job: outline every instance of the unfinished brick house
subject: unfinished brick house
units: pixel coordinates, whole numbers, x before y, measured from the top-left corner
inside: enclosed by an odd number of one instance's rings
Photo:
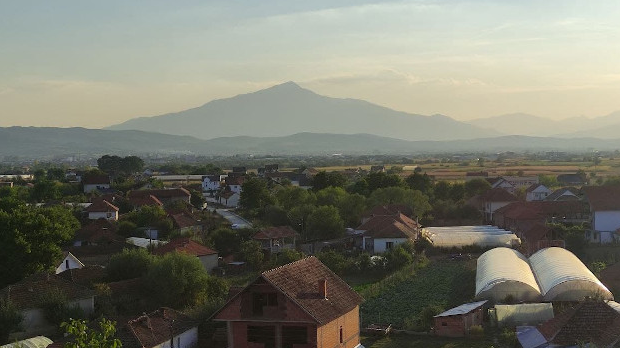
[[[343,281],[316,258],[311,256],[263,273],[253,282],[230,299],[211,319],[227,323],[227,346],[231,348],[351,348],[360,347],[359,308],[362,298]]]

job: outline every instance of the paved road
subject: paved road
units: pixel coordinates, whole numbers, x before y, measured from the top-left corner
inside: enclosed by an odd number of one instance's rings
[[[232,212],[228,209],[216,209],[216,212],[219,214],[231,223],[236,228],[252,228],[252,224],[240,216]]]

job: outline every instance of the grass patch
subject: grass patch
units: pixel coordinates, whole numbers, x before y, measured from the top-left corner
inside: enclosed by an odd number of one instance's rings
[[[362,337],[361,340],[362,344],[367,348],[488,348],[493,347],[493,341],[482,339],[478,340],[459,338],[447,338],[431,336],[391,335],[387,337]]]
[[[366,299],[360,309],[361,320],[363,326],[373,323],[389,323],[398,328],[403,328],[407,318],[416,318],[425,306],[436,305],[446,309],[468,302],[473,299],[475,288],[475,260],[458,261],[443,260],[431,263],[426,267],[421,269],[416,272],[413,266],[409,266],[393,274],[381,281],[368,287],[359,293]]]

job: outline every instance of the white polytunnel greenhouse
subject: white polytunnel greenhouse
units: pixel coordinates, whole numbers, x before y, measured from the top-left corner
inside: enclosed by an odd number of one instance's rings
[[[0,348],[44,348],[53,343],[50,339],[44,336],[38,336],[30,338],[24,340],[15,342],[0,346]]]
[[[496,302],[503,302],[509,295],[515,302],[533,302],[541,300],[542,296],[539,287],[530,267],[527,258],[517,251],[509,248],[499,247],[488,251],[481,255],[477,261],[476,286],[476,298],[490,300]]]
[[[454,226],[452,227],[429,227],[423,228],[422,234],[431,241],[434,246],[443,248],[462,247],[472,245],[477,245],[483,247],[512,247],[520,244],[520,239],[510,231],[500,229],[494,226]]]
[[[537,279],[545,301],[579,301],[586,297],[593,297],[608,300],[613,300],[613,295],[576,256],[566,249],[555,247],[551,247],[539,251],[531,256],[529,260],[533,271]]]

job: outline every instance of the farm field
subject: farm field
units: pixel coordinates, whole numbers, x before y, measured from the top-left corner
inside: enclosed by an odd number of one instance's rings
[[[411,267],[405,268],[410,274],[399,274],[396,280],[389,277],[371,286],[364,288],[360,293],[365,299],[360,308],[360,319],[363,326],[373,323],[382,323],[391,324],[396,328],[404,328],[406,319],[414,320],[422,310],[429,305],[436,305],[446,309],[468,302],[473,298],[475,290],[475,278],[476,260],[461,261],[441,260],[432,262],[415,273]]]
[[[498,347],[498,345],[494,345],[491,341],[484,339],[475,340],[471,339],[447,338],[428,336],[391,335],[390,336],[381,338],[371,337],[362,337],[361,341],[365,348],[483,348]]]

